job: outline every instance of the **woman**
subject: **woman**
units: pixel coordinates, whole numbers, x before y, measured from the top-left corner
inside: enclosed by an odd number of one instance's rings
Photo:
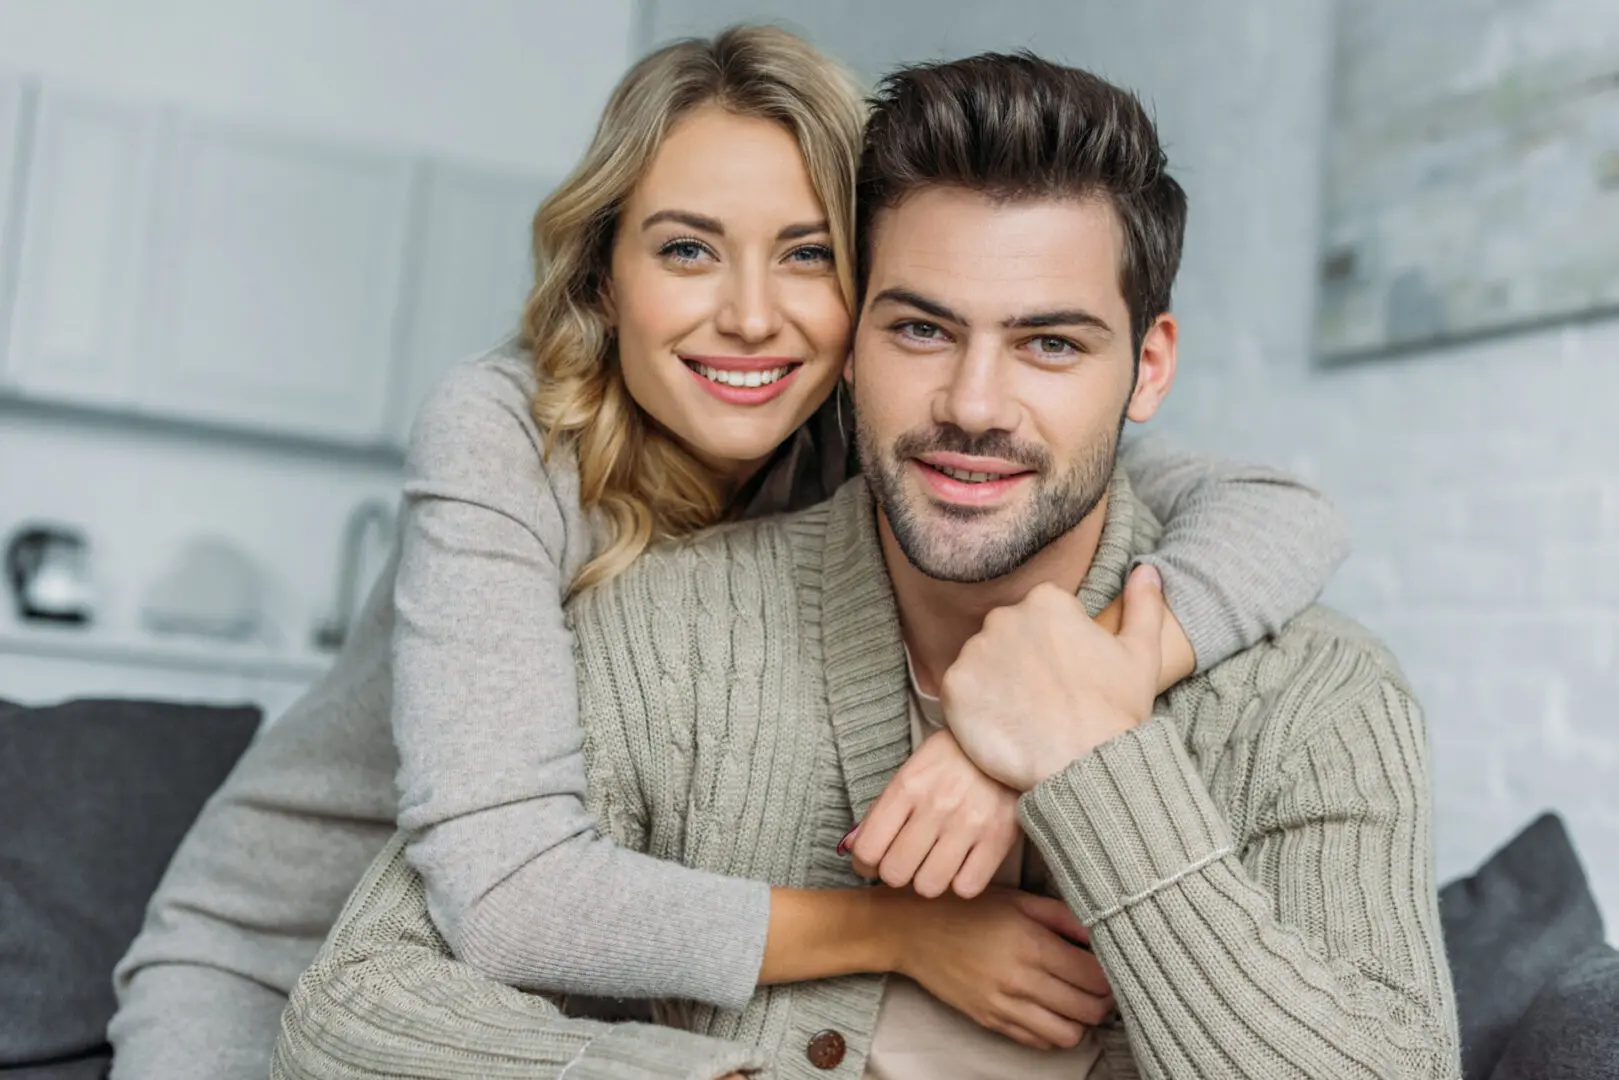
[[[736,29],[708,42],[681,42],[645,58],[619,84],[583,163],[541,209],[534,229],[540,276],[525,311],[523,340],[455,370],[427,403],[413,436],[396,582],[377,596],[337,671],[255,746],[186,841],[118,978],[124,1009],[111,1031],[125,1075],[261,1075],[274,1029],[264,1025],[387,834],[377,827],[394,794],[377,780],[389,758],[385,677],[391,680],[399,814],[437,926],[462,958],[508,984],[581,994],[683,998],[725,1007],[746,1001],[757,984],[895,967],[976,1018],[1038,1044],[1067,1043],[1078,1026],[1055,999],[991,1005],[969,973],[1007,964],[990,935],[970,935],[953,951],[898,947],[960,917],[966,900],[904,898],[860,940],[836,918],[848,896],[794,893],[659,862],[600,841],[585,809],[572,658],[562,610],[568,594],[611,577],[651,543],[720,521],[811,504],[851,474],[835,387],[850,338],[852,185],[863,118],[855,88],[824,56],[778,29]],[[1124,456],[1131,478],[1168,527],[1157,562],[1187,630],[1167,629],[1165,686],[1255,640],[1308,604],[1342,555],[1341,527],[1319,496],[1270,472],[1225,472],[1140,445]],[[975,894],[985,883],[970,865],[890,865],[889,849],[857,853],[894,885],[914,878],[920,892]],[[1057,936],[1005,899],[978,898],[972,918],[1016,931]],[[1004,832],[1012,801],[980,776],[973,797]],[[1233,609],[1228,596],[1267,596],[1263,611]],[[227,1016],[218,1003],[238,993],[249,1003]]]

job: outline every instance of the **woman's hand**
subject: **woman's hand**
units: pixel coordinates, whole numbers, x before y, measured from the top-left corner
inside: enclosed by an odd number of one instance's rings
[[[1077,1046],[1086,1029],[1100,1023],[1115,1006],[1110,986],[1095,955],[1073,943],[1088,940],[1088,934],[1062,901],[997,887],[972,901],[949,896],[933,899],[904,897],[902,917],[894,929],[899,938],[895,969],[982,1026],[1036,1049]]]
[[[851,855],[856,871],[867,877],[878,877],[893,889],[911,885],[923,898],[939,897],[951,888],[959,897],[972,898],[983,892],[1018,838],[1017,793],[986,776],[968,759],[948,729],[929,735],[902,766],[840,849]]]

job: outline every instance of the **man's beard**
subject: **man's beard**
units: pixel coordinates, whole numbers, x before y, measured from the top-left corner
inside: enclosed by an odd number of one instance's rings
[[[1114,471],[1124,418],[1059,476],[1052,476],[1051,455],[1045,448],[1019,442],[1001,430],[975,436],[954,425],[940,425],[929,431],[903,434],[883,453],[856,412],[856,436],[863,473],[904,555],[921,573],[940,581],[979,583],[1009,575],[1082,522],[1100,503]],[[1002,459],[1034,472],[1034,490],[1020,509],[984,508],[935,504],[926,495],[906,489],[907,461],[928,452],[949,452]],[[941,525],[940,519],[969,525],[976,519],[987,521],[997,514],[1011,518],[983,535],[963,528],[961,536]]]

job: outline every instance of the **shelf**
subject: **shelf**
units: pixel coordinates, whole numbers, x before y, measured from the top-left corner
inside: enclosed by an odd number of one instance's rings
[[[307,682],[323,676],[336,656],[314,651],[276,650],[260,644],[238,644],[152,637],[117,636],[87,628],[10,625],[0,628],[0,653],[141,666]]]

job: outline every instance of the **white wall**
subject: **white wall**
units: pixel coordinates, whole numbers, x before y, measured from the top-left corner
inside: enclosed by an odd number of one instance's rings
[[[1557,808],[1568,820],[1610,921],[1619,920],[1619,444],[1619,322],[1587,324],[1329,372],[1309,366],[1323,139],[1330,95],[1332,8],[1328,0],[1141,0],[1134,4],[1051,0],[992,5],[906,0],[882,4],[653,0],[652,37],[705,32],[744,18],[783,18],[868,75],[902,61],[1029,45],[1045,55],[1086,66],[1138,90],[1154,105],[1175,166],[1192,199],[1189,237],[1176,300],[1184,334],[1181,375],[1160,423],[1184,442],[1291,466],[1317,479],[1353,520],[1356,549],[1327,598],[1383,634],[1400,655],[1428,710],[1435,755],[1440,870],[1446,877],[1466,871],[1542,807]]]
[[[483,0],[454,4],[436,0],[196,0],[0,0],[0,67],[112,93],[169,102],[215,115],[561,177],[584,147],[606,95],[627,64],[634,12],[632,0],[603,0],[585,5],[556,0]],[[104,595],[100,627],[115,634],[137,633],[140,596],[191,536],[216,533],[237,541],[260,563],[273,589],[270,607],[282,647],[302,649],[332,604],[343,524],[350,509],[365,496],[396,496],[398,462],[154,425],[127,425],[59,412],[0,406],[0,538],[23,519],[46,515],[81,524],[90,532]]]

